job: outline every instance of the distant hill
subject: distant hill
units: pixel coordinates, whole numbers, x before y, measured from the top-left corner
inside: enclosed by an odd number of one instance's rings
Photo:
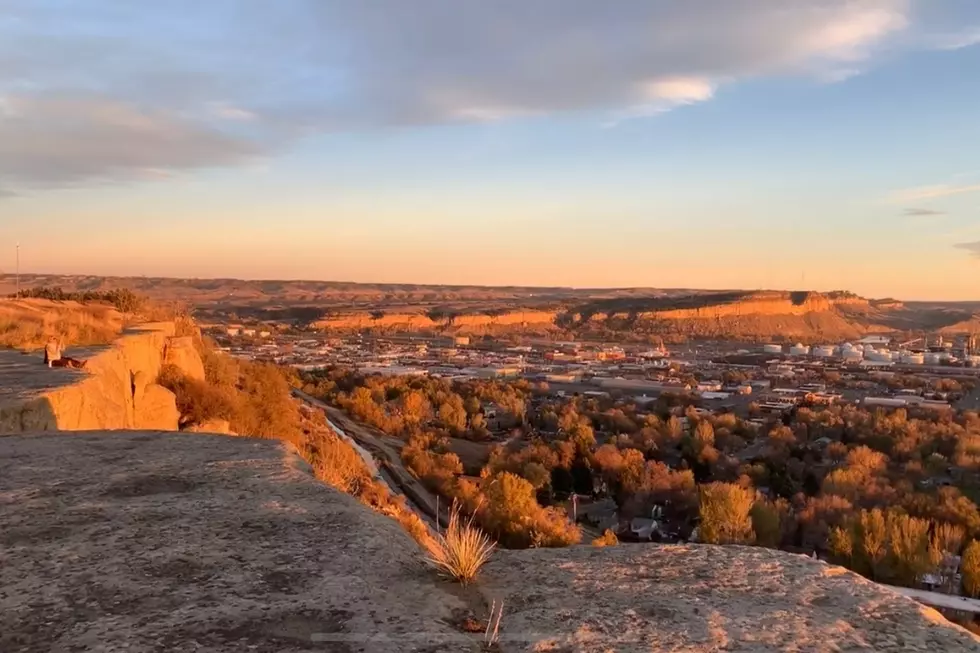
[[[980,303],[905,303],[892,298],[867,299],[848,292],[768,291],[631,288],[597,289],[389,284],[363,284],[347,282],[38,275],[21,275],[21,287],[60,287],[67,291],[102,291],[125,287],[158,301],[178,301],[190,306],[201,319],[314,323],[325,329],[377,329],[479,334],[510,332],[583,338],[612,337],[639,339],[733,338],[737,339],[818,342],[858,338],[865,334],[930,330],[952,334],[973,332],[980,321]],[[0,276],[0,294],[14,290],[13,276]]]

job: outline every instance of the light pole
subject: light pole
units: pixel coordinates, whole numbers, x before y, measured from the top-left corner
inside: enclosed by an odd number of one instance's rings
[[[19,269],[19,247],[20,249],[19,242],[16,245],[16,272],[15,276],[16,282],[16,294],[18,297],[20,292]]]

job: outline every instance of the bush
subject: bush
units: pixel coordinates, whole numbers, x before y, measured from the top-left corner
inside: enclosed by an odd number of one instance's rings
[[[619,541],[615,533],[610,529],[606,529],[601,537],[596,538],[592,541],[592,545],[598,547],[615,546],[619,544]]]
[[[465,585],[475,579],[479,571],[488,560],[495,546],[485,534],[473,525],[473,516],[464,522],[461,517],[458,507],[454,505],[445,533],[430,541],[428,561],[443,573]]]

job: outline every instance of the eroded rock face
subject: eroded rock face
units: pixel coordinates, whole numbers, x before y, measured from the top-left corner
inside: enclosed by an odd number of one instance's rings
[[[169,364],[178,367],[187,377],[201,381],[205,381],[205,369],[200,355],[194,346],[193,338],[187,336],[169,338],[165,347],[164,356],[164,364]]]
[[[486,593],[505,605],[501,637],[518,639],[509,643],[510,651],[641,652],[660,651],[773,653],[787,651],[815,652],[864,651],[871,653],[980,651],[980,640],[944,619],[939,613],[842,569],[805,557],[756,547],[645,544],[600,548],[582,546],[566,549],[497,552],[482,578]]]
[[[174,433],[117,432],[7,436],[0,439],[0,652],[98,651],[305,652],[374,653],[479,651],[482,635],[467,635],[450,624],[466,605],[451,585],[439,579],[423,564],[420,550],[396,523],[317,481],[292,447],[273,440]]]

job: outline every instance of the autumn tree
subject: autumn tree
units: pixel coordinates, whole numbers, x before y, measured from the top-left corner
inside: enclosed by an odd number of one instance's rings
[[[716,482],[700,486],[699,490],[700,508],[700,540],[707,543],[722,544],[740,544],[751,543],[754,539],[754,535],[750,513],[754,503],[754,491],[733,484]]]
[[[857,538],[860,544],[861,552],[867,560],[872,574],[872,580],[877,580],[879,566],[888,551],[888,533],[885,516],[879,508],[869,511],[862,511],[859,516],[857,527]]]
[[[401,395],[400,402],[401,414],[407,427],[412,427],[417,426],[431,418],[432,410],[430,403],[423,393],[416,390],[412,390]]]
[[[898,513],[891,513],[888,520],[888,527],[893,570],[897,579],[907,586],[913,586],[921,575],[929,571],[930,563],[928,550],[929,546],[929,521]]]
[[[972,540],[965,549],[962,556],[961,569],[964,593],[971,597],[976,597],[980,596],[980,541]]]

